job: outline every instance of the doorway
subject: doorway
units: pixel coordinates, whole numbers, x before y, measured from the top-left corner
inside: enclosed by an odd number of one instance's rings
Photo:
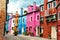
[[[57,28],[55,27],[51,27],[51,38],[53,39],[57,39]]]
[[[36,27],[36,36],[39,36],[40,32],[40,28],[38,27]]]
[[[24,27],[22,27],[22,35],[24,31]]]

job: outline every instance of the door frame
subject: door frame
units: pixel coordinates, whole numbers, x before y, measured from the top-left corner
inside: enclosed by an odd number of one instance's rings
[[[57,38],[57,28],[56,26],[52,26],[51,29],[51,38],[53,39],[58,39]],[[56,34],[54,32],[53,34],[55,34],[56,36],[55,36],[52,38],[52,31],[54,31],[54,27],[56,31]],[[55,37],[56,38],[54,38],[54,37]]]

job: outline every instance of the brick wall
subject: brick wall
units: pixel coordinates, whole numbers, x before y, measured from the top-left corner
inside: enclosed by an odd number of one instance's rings
[[[6,15],[6,0],[0,0],[0,40],[3,40],[4,36],[3,38],[4,30],[4,26]]]

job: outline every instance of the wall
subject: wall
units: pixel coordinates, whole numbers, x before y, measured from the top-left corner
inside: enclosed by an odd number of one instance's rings
[[[6,5],[5,7],[6,3],[6,0],[0,0],[0,40],[3,40],[4,28],[4,23],[6,16]]]

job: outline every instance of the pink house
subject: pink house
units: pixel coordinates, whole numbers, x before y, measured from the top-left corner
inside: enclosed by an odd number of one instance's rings
[[[11,34],[12,26],[12,15],[14,14],[11,13],[7,15],[11,16],[9,18],[9,25],[8,26],[9,34]]]
[[[37,7],[35,2],[34,1],[33,6],[31,5],[28,6],[28,10],[27,17],[27,30],[30,34],[31,31],[33,34],[33,36],[38,36],[39,34],[40,21],[40,15],[39,8]]]

